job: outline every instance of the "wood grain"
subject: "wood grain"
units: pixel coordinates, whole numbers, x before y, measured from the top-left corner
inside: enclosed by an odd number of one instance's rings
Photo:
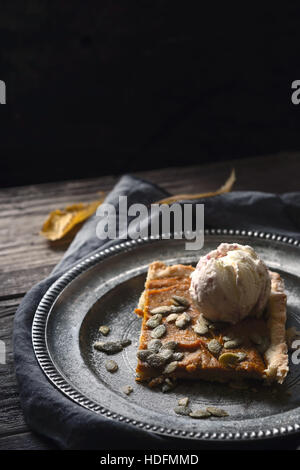
[[[14,314],[23,295],[36,283],[48,275],[60,259],[71,241],[72,236],[56,243],[49,243],[39,235],[40,228],[49,211],[76,202],[88,202],[98,198],[98,191],[109,191],[118,179],[115,175],[84,180],[52,183],[5,189],[0,191],[0,340],[5,341],[7,350],[7,365],[0,365],[0,449],[49,449],[54,447],[43,439],[30,432],[24,420],[19,402],[17,385],[15,380],[11,340]],[[300,154],[281,154],[208,165],[168,169],[137,173],[135,174],[160,185],[172,194],[197,192],[213,190],[222,185],[228,176],[232,167],[236,168],[237,180],[233,190],[254,190],[272,192],[300,191]]]
[[[25,433],[15,434],[0,438],[0,450],[52,450],[57,448],[51,442],[43,437],[36,434],[32,432],[23,432]]]

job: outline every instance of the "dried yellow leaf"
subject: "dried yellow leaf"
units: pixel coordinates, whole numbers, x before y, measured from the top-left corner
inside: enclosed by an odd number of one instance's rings
[[[73,229],[73,227],[90,217],[96,210],[99,205],[104,201],[104,193],[100,193],[103,197],[100,199],[87,204],[83,203],[78,203],[68,206],[63,210],[58,209],[51,212],[42,227],[41,234],[49,240],[54,241],[62,238]],[[196,194],[181,194],[172,196],[158,201],[161,204],[171,204],[179,200],[204,198],[213,196],[231,191],[233,185],[236,179],[234,168],[225,184],[216,191]]]
[[[78,203],[68,206],[63,210],[58,209],[51,212],[42,227],[41,234],[49,240],[53,241],[58,240],[62,238],[73,229],[73,227],[82,222],[91,216],[96,210],[99,205],[104,201],[104,196],[102,199],[88,203]]]
[[[203,198],[215,196],[223,193],[230,192],[234,183],[236,180],[235,170],[233,168],[229,177],[226,181],[224,185],[223,185],[218,189],[216,191],[203,193],[193,194],[181,194],[172,196],[158,201],[161,204],[171,204],[177,201],[182,200],[187,200]]]

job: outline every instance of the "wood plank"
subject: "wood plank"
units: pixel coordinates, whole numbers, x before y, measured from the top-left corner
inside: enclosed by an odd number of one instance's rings
[[[31,432],[22,433],[8,436],[0,438],[0,450],[52,450],[57,448],[51,442],[43,437]]]
[[[56,263],[49,265],[41,266],[37,265],[35,268],[33,261],[33,266],[29,267],[28,269],[12,269],[8,272],[0,272],[0,299],[3,300],[3,299],[18,298],[23,295],[32,287],[41,280],[48,276]],[[27,266],[20,262],[20,266]],[[24,259],[26,259],[27,257],[24,252]],[[28,259],[30,259],[29,255]],[[14,266],[17,268],[18,266]]]
[[[174,194],[187,191],[191,193],[201,191],[212,190],[222,185],[229,174],[231,168],[235,168],[237,176],[237,180],[233,189],[236,191],[262,191],[278,193],[287,192],[299,191],[300,163],[300,153],[294,153],[282,152],[278,154],[237,160],[232,160],[204,165],[192,166],[177,168],[169,168],[165,170],[156,170],[145,173],[141,172],[136,174],[149,179],[154,182],[161,185]]]

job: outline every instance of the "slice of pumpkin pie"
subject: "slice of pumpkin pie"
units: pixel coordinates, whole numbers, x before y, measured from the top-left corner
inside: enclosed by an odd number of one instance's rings
[[[258,379],[268,382],[282,383],[288,372],[287,346],[285,341],[286,299],[283,281],[279,274],[266,270],[264,274],[261,264],[255,259],[259,265],[256,275],[251,260],[239,260],[241,245],[222,244],[213,252],[200,259],[196,269],[191,266],[179,265],[168,266],[158,260],[150,264],[144,290],[135,313],[143,318],[137,358],[136,381],[148,382],[151,387],[167,379],[200,379],[222,382],[246,379]],[[250,252],[251,258],[255,252],[249,247],[244,247]],[[230,254],[229,259],[224,259],[231,250],[236,252]]]

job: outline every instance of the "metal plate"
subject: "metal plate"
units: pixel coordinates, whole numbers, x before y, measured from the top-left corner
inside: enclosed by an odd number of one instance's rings
[[[56,281],[41,301],[34,318],[32,332],[35,354],[46,375],[60,390],[73,400],[96,413],[157,433],[195,439],[233,440],[266,438],[295,432],[300,429],[300,365],[290,364],[290,372],[284,385],[277,387],[277,393],[272,393],[268,387],[260,387],[256,393],[251,390],[234,390],[227,385],[199,382],[182,382],[173,391],[166,394],[135,382],[136,353],[140,331],[141,321],[133,313],[144,285],[148,264],[154,260],[162,260],[169,264],[180,263],[193,264],[202,255],[214,248],[221,242],[235,242],[252,245],[270,268],[280,273],[285,281],[288,298],[288,326],[294,325],[300,329],[300,255],[299,242],[272,234],[227,230],[206,231],[204,248],[200,252],[186,251],[184,240],[140,240],[123,243],[100,252],[81,262]],[[130,338],[133,344],[112,358],[118,362],[119,370],[114,374],[108,373],[103,365],[107,356],[94,350],[92,346],[99,334],[98,329],[101,324],[111,326],[109,339]],[[189,396],[193,408],[215,405],[226,409],[231,416],[224,418],[212,418],[208,420],[198,420],[176,415],[173,410],[179,398]],[[120,389],[126,385],[131,385],[135,391],[127,397]]]

